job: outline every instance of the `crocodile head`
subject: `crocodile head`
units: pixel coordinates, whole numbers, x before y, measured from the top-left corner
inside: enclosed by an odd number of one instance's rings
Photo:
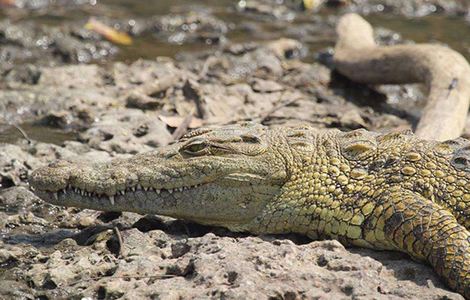
[[[285,140],[274,131],[267,131],[264,126],[247,123],[242,126],[236,125],[214,129],[206,128],[191,132],[175,143],[152,152],[140,154],[128,159],[116,159],[106,163],[80,164],[63,161],[57,161],[32,173],[30,183],[37,195],[46,201],[58,205],[79,207],[107,211],[130,211],[165,215],[211,225],[221,225],[234,230],[244,230],[241,226],[257,215],[264,207],[268,201],[276,196],[287,179],[287,173],[284,155],[276,150]]]

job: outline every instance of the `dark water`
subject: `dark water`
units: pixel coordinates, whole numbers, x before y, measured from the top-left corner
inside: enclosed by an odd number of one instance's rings
[[[268,17],[257,17],[238,12],[234,1],[190,1],[184,0],[144,1],[121,0],[117,1],[108,0],[103,2],[112,5],[124,15],[146,17],[186,11],[188,6],[195,9],[208,8],[217,17],[228,23],[233,24],[234,29],[229,32],[227,37],[230,42],[240,42],[266,40],[287,37],[299,39],[307,45],[310,51],[305,59],[311,61],[315,51],[334,45],[335,38],[329,31],[323,36],[306,36],[303,41],[295,32],[295,26],[307,26],[312,23],[313,16],[309,13],[298,12],[295,21],[291,22],[280,20],[274,20]],[[446,44],[463,54],[470,61],[470,23],[460,17],[450,17],[434,15],[418,18],[408,18],[400,16],[380,15],[370,15],[365,18],[374,26],[379,26],[393,30],[401,34],[403,38],[413,40],[419,43],[428,42],[438,42]],[[205,50],[209,50],[215,46],[200,43],[179,45],[165,43],[157,40],[150,34],[135,38],[133,46],[121,47],[120,52],[115,59],[121,61],[133,61],[139,58],[153,59],[157,56],[167,56],[174,57],[177,53]],[[248,22],[259,26],[260,31],[253,36],[236,29]],[[331,9],[327,12],[320,12],[319,16],[325,19],[332,14]]]
[[[29,139],[49,143],[61,144],[65,141],[70,140],[76,140],[77,136],[76,132],[70,131],[65,131],[57,129],[50,127],[37,125],[33,124],[26,123],[19,125],[20,129],[10,125],[6,124],[0,124],[0,143],[15,143],[20,140],[24,140]],[[22,130],[23,132],[19,131]]]
[[[316,30],[314,36],[298,34],[320,19],[327,20],[335,11],[321,12],[316,15],[310,13],[298,12],[294,22],[242,13],[236,9],[237,1],[225,0],[205,0],[201,1],[183,0],[157,0],[145,1],[123,0],[101,0],[96,5],[60,10],[45,13],[32,12],[27,17],[31,21],[49,25],[62,25],[71,22],[80,22],[84,23],[92,16],[105,16],[112,19],[136,19],[147,18],[158,15],[186,12],[190,10],[202,10],[209,11],[218,18],[226,22],[230,29],[227,36],[228,42],[241,42],[267,40],[283,37],[290,37],[298,39],[308,46],[309,51],[304,59],[308,62],[313,61],[316,51],[334,45],[335,37],[332,30],[332,26],[325,28],[324,32]],[[439,42],[444,43],[463,54],[470,61],[470,22],[458,17],[432,16],[417,18],[408,18],[399,16],[381,15],[372,15],[365,18],[374,25],[390,29],[400,33],[404,39],[409,39],[418,42]],[[213,50],[219,46],[209,45],[204,43],[172,44],[156,39],[153,33],[135,37],[132,46],[120,46],[120,53],[112,59],[118,61],[131,62],[139,58],[152,59],[158,56],[176,57],[180,53],[190,54],[205,50]],[[45,142],[61,143],[65,140],[77,138],[75,133],[66,133],[46,127],[40,127],[29,124],[22,124],[22,128],[31,138]],[[0,124],[0,142],[6,142],[13,143],[23,136],[14,128]],[[247,24],[259,29],[248,34],[246,30],[239,30]],[[0,10],[0,20],[3,14]]]
[[[338,12],[331,10],[318,12],[316,16],[308,12],[298,12],[293,23],[268,17],[258,17],[237,10],[237,1],[227,0],[154,0],[144,1],[122,0],[100,0],[96,6],[87,6],[69,10],[59,11],[55,14],[51,12],[45,13],[32,12],[28,19],[42,24],[55,25],[62,25],[68,22],[86,22],[90,16],[104,16],[113,19],[140,19],[155,16],[199,10],[208,11],[225,22],[232,25],[228,35],[228,40],[232,42],[239,42],[287,37],[300,38],[295,33],[295,26],[307,26],[318,16],[325,19]],[[448,45],[470,59],[470,22],[461,17],[448,17],[440,15],[433,15],[417,18],[379,14],[366,16],[366,19],[374,25],[394,30],[400,33],[404,38],[420,42],[440,42]],[[181,52],[192,52],[211,49],[215,46],[201,43],[178,45],[158,41],[152,34],[135,37],[133,45],[120,47],[120,53],[113,59],[120,61],[133,61],[139,58],[153,59],[157,56],[168,56],[172,57]],[[305,43],[312,52],[325,47],[334,45],[334,36],[329,33],[319,40],[312,42],[312,38],[308,36],[304,37]],[[248,22],[257,25],[261,32],[250,35],[236,29]],[[0,10],[0,19],[2,14]]]
[[[187,11],[187,7],[202,8],[208,8],[217,17],[229,23],[233,23],[236,27],[228,35],[228,40],[235,42],[253,41],[253,36],[242,34],[235,29],[247,22],[258,24],[264,33],[256,34],[256,40],[271,39],[282,37],[300,38],[294,34],[289,33],[294,25],[309,25],[312,21],[311,13],[299,12],[294,23],[268,18],[258,18],[237,11],[235,1],[226,0],[222,1],[207,0],[203,1],[171,0],[136,1],[128,0],[108,0],[101,3],[110,4],[125,15],[146,17]],[[427,42],[439,42],[444,43],[463,54],[470,61],[470,22],[460,17],[449,17],[438,15],[434,15],[418,18],[408,18],[400,16],[382,15],[371,15],[365,18],[373,25],[387,28],[399,32],[403,37],[420,43]],[[137,38],[134,45],[129,47],[123,47],[121,53],[117,59],[122,60],[134,60],[139,57],[152,58],[159,56],[173,56],[182,51],[196,51],[204,49],[209,49],[214,46],[201,44],[183,45],[170,45],[166,43],[158,42],[150,35]],[[308,37],[304,41],[312,52],[334,44],[334,36],[329,36],[314,42]],[[325,18],[334,12],[330,10],[326,12],[320,12],[319,15]]]
[[[376,15],[365,17],[373,26],[378,26],[388,28],[401,34],[406,39],[412,40],[418,43],[436,42],[446,44],[463,55],[470,61],[470,22],[458,17],[448,17],[437,15],[433,15],[420,18],[411,19],[397,16]]]

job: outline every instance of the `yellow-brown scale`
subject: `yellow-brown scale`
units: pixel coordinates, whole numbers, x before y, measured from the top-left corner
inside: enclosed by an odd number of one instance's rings
[[[295,232],[305,234],[313,238],[334,238],[346,244],[377,249],[399,250],[407,253],[416,259],[428,261],[451,287],[470,298],[470,236],[465,227],[469,229],[470,178],[467,172],[458,170],[451,164],[456,149],[452,142],[444,143],[424,142],[407,133],[394,133],[383,136],[360,130],[348,133],[328,132],[314,136],[297,132],[296,139],[290,139],[290,146],[296,158],[290,167],[291,173],[289,181],[284,185],[282,195],[268,207],[260,222],[262,232]]]

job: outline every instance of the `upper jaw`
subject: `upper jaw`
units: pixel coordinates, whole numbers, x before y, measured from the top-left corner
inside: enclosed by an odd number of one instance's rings
[[[162,195],[185,191],[196,188],[209,182],[210,178],[201,178],[196,182],[190,178],[187,180],[180,178],[171,179],[166,176],[160,176],[165,179],[159,180],[160,184],[149,185],[148,182],[141,182],[136,178],[130,184],[122,185],[102,185],[98,182],[87,184],[83,182],[77,182],[80,177],[78,175],[84,171],[77,168],[73,175],[69,172],[62,171],[61,176],[52,181],[54,171],[49,167],[45,167],[35,171],[30,178],[30,183],[33,190],[44,199],[53,203],[59,202],[59,198],[75,196],[78,198],[107,198],[112,205],[116,197],[123,196],[138,192],[153,193],[158,195]],[[53,184],[47,184],[51,181]],[[188,184],[180,184],[185,182]]]
[[[59,205],[63,205],[65,201],[73,201],[78,207],[82,202],[85,206],[83,207],[90,207],[84,204],[90,201],[96,201],[103,202],[108,201],[110,206],[115,206],[117,199],[124,199],[130,195],[135,195],[139,193],[151,193],[165,197],[175,193],[181,193],[198,188],[203,184],[199,184],[191,186],[185,186],[177,188],[165,189],[159,189],[143,187],[139,184],[138,185],[122,190],[115,194],[110,195],[91,192],[68,185],[66,188],[55,191],[50,191],[33,188],[38,196],[51,203]]]
[[[238,156],[210,157],[200,157],[192,159],[184,159],[175,155],[167,158],[161,150],[157,152],[142,154],[126,160],[115,160],[105,164],[85,165],[60,161],[34,171],[30,178],[30,184],[38,195],[45,200],[54,204],[63,205],[65,199],[68,205],[74,203],[85,206],[85,202],[93,199],[101,203],[114,205],[120,197],[133,196],[128,193],[150,193],[160,195],[160,199],[174,193],[181,193],[198,188],[202,185],[218,182],[224,187],[226,181],[231,183],[227,186],[251,184],[261,184],[272,175],[274,170],[268,170],[261,160],[246,157],[241,161]]]
[[[82,165],[61,161],[56,162],[48,166],[37,169],[31,175],[29,179],[31,186],[36,190],[61,193],[71,191],[84,195],[105,195],[109,196],[142,190],[146,191],[152,189],[157,193],[165,190],[171,192],[200,185],[206,183],[212,182],[239,170],[243,168],[242,172],[250,172],[253,164],[249,163],[242,166],[237,159],[227,157],[222,159],[218,157],[190,159],[186,160],[176,159],[164,159],[157,157],[151,160],[142,161],[138,159],[122,160],[117,160],[109,164]]]

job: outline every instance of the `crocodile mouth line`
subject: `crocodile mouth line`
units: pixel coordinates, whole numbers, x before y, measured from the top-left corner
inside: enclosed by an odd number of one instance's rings
[[[92,192],[76,187],[69,185],[65,188],[54,192],[53,191],[41,190],[39,189],[40,192],[47,193],[49,196],[59,202],[59,198],[66,197],[70,195],[79,195],[83,197],[94,198],[108,198],[111,205],[115,205],[115,197],[120,196],[126,196],[126,194],[136,193],[137,192],[154,193],[158,195],[163,194],[171,194],[185,191],[195,189],[205,184],[203,183],[199,184],[193,185],[166,189],[167,188],[162,188],[144,187],[139,184],[135,186],[127,188],[126,189],[117,191],[115,194],[111,195],[104,193]]]

